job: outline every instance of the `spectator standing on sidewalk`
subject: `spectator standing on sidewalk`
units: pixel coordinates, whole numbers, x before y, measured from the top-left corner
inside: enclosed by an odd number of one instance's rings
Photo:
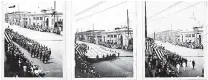
[[[194,70],[195,65],[195,61],[193,59],[192,64]]]
[[[176,66],[177,68],[177,72],[179,73],[180,68],[180,64],[178,62]]]

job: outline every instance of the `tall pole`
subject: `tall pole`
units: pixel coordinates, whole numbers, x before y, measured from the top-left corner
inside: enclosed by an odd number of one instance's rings
[[[127,23],[128,35],[128,39],[129,37],[129,19],[128,12],[128,8],[127,10]]]
[[[18,3],[18,7],[19,17],[19,27],[20,25],[20,14],[19,5]]]
[[[55,22],[55,18],[56,12],[55,14],[56,8],[56,1],[54,1],[54,24]]]
[[[94,23],[93,26],[93,43],[95,40],[94,29]]]
[[[146,9],[146,0],[145,2],[145,38],[147,38],[147,22]]]
[[[94,23],[93,25],[93,37],[94,35]]]
[[[173,34],[172,27],[172,23],[171,25],[171,34],[170,38],[172,38],[171,40],[171,44],[173,42],[173,36],[172,32]]]

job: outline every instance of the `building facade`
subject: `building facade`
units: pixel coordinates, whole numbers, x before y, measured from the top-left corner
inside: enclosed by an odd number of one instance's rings
[[[78,40],[88,42],[97,44],[102,43],[112,44],[116,45],[127,46],[132,45],[133,47],[133,30],[122,29],[119,29],[110,31],[100,30],[90,30],[83,32],[78,32],[74,35],[76,36],[76,40]]]
[[[170,30],[159,32],[154,35],[155,39],[156,40],[164,42],[168,42],[173,44],[182,43],[193,43],[197,45],[202,43],[203,38],[202,37],[203,30],[200,30],[203,28],[199,27],[193,27],[193,30],[191,31],[173,30]]]
[[[23,27],[27,25],[36,25],[44,27],[52,28],[53,30],[55,22],[59,22],[63,23],[63,14],[61,13],[56,13],[55,17],[50,13],[39,13],[23,12],[19,12],[21,11],[17,12],[9,13],[5,14],[5,21],[11,24],[15,24],[20,26]]]

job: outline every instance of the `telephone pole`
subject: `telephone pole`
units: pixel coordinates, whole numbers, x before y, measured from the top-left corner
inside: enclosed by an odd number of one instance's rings
[[[145,2],[145,38],[147,38],[147,22],[146,9],[146,0]]]
[[[128,12],[128,8],[127,10],[127,27],[128,31],[127,35],[128,33],[128,39],[129,37],[129,19]]]
[[[56,12],[55,14],[56,8],[56,1],[54,1],[54,24],[55,22],[55,18]]]

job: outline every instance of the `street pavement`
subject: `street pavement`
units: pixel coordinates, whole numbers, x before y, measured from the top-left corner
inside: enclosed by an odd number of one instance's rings
[[[159,41],[155,41],[155,42],[157,45],[161,45],[165,47],[166,49],[171,51],[174,52],[175,52],[185,58],[189,60],[187,61],[194,60],[196,64],[195,67],[195,69],[192,68],[191,63],[192,62],[188,62],[188,67],[186,67],[186,71],[183,71],[181,66],[179,76],[182,77],[194,77],[201,76],[202,74],[202,70],[204,67],[205,59],[204,61],[203,53],[203,49],[193,49],[179,46],[170,44],[171,43],[164,43]]]
[[[35,31],[28,29],[13,25],[14,26],[10,26],[10,28],[14,29],[13,30],[18,32],[18,33],[23,35],[40,43],[41,44],[48,46],[50,49],[51,47],[51,53],[52,51],[51,57],[49,61],[49,63],[45,64],[38,59],[36,58],[32,58],[30,57],[30,53],[29,53],[24,49],[20,47],[21,50],[28,59],[34,63],[32,64],[36,64],[39,65],[46,74],[46,77],[63,77],[63,67],[62,54],[64,54],[64,47],[63,36],[57,35],[53,33],[49,33],[43,32]]]
[[[95,67],[95,69],[94,67],[95,71],[99,73],[101,77],[133,77],[133,57],[133,52],[131,52],[119,49],[113,49],[109,48],[107,49],[115,50],[115,51],[120,53],[120,56],[132,56],[132,57],[119,57],[115,59],[111,60],[103,61],[91,64],[90,66]],[[94,48],[99,49],[97,48],[104,47],[96,44],[95,44],[83,42],[77,41],[79,43],[83,43],[87,44],[90,48]],[[85,53],[88,54],[90,53]],[[107,48],[106,46],[105,48]]]

